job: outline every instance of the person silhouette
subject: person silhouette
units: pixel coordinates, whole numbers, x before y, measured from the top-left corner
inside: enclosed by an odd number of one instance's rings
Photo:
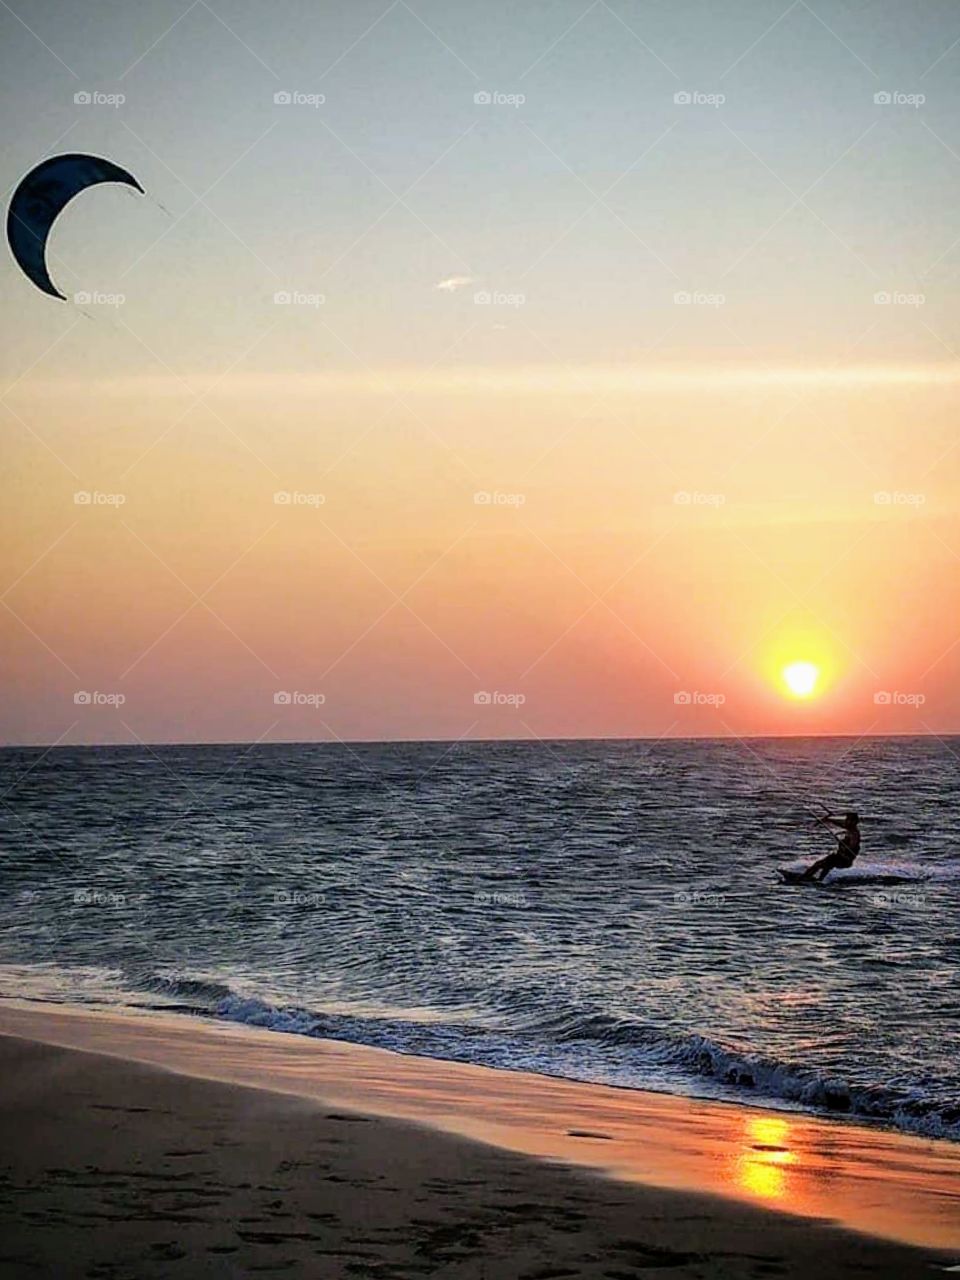
[[[812,864],[803,874],[802,879],[818,879],[822,881],[833,868],[849,868],[861,850],[861,835],[859,827],[859,815],[855,812],[848,812],[842,818],[826,815],[815,819],[826,827],[837,842],[838,848]],[[831,828],[838,827],[844,831],[840,836]]]

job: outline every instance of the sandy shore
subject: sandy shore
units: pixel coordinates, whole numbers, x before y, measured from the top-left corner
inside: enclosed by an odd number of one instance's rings
[[[0,1275],[121,1279],[157,1276],[236,1276],[273,1272],[328,1277],[382,1276],[552,1280],[580,1276],[617,1280],[663,1273],[684,1277],[926,1276],[960,1260],[960,1210],[960,1159],[953,1144],[927,1143],[843,1125],[824,1125],[831,1139],[814,1172],[801,1174],[818,1122],[790,1119],[787,1143],[752,1141],[752,1158],[722,1150],[735,1132],[756,1139],[782,1116],[386,1054],[351,1046],[172,1018],[134,1018],[7,1006],[0,1013],[0,1121],[5,1138],[0,1164]],[[839,1228],[794,1191],[807,1178],[829,1199],[891,1207],[885,1234],[916,1239],[913,1247]],[[613,1169],[621,1180],[599,1177],[589,1169]],[[727,1179],[725,1195],[707,1194]]]

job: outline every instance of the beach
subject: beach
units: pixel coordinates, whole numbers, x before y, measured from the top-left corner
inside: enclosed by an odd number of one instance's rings
[[[953,1145],[804,1117],[788,1118],[743,1108],[408,1057],[363,1047],[212,1024],[202,1020],[9,1005],[0,1009],[0,1109],[4,1128],[1,1267],[5,1276],[124,1277],[271,1274],[557,1278],[578,1275],[616,1280],[668,1271],[674,1276],[926,1276],[955,1262],[960,1245],[960,1150]]]

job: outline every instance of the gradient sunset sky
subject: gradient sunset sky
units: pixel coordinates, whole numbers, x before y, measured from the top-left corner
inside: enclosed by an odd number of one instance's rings
[[[53,229],[48,262],[68,304],[38,293],[4,250],[1,422],[6,496],[2,509],[3,740],[8,743],[960,732],[960,11],[954,3],[571,3],[353,0],[346,4],[222,0],[134,5],[13,0],[1,9],[4,188],[49,154],[81,150],[129,168],[148,195],[106,185],[80,195]],[[814,697],[790,698],[780,672],[795,660],[819,667]]]

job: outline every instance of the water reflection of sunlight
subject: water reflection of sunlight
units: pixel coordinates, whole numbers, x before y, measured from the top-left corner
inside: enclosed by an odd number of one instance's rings
[[[750,1117],[746,1122],[745,1145],[737,1157],[736,1176],[738,1185],[750,1194],[766,1199],[782,1199],[787,1193],[787,1168],[797,1162],[797,1155],[789,1149],[790,1130],[788,1121],[782,1117]]]

